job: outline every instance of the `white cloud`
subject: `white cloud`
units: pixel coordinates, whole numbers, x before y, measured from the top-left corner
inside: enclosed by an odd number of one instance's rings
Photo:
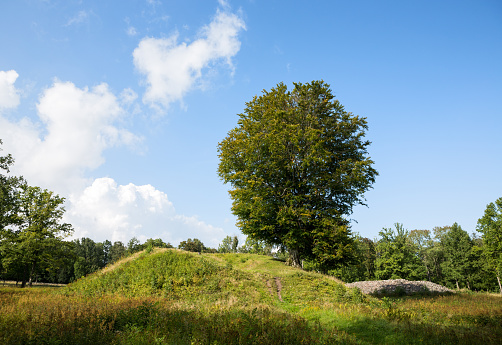
[[[72,206],[66,215],[67,221],[76,224],[74,238],[90,237],[97,241],[109,240],[126,242],[133,237],[137,237],[142,243],[149,238],[160,238],[174,245],[190,237],[198,238],[207,245],[215,247],[225,235],[222,229],[214,227],[198,220],[197,217],[189,217],[177,214],[172,203],[168,199],[167,195],[150,185],[137,186],[133,184],[119,185],[111,178],[98,178],[79,195],[70,197]]]
[[[120,95],[120,98],[122,102],[128,105],[132,104],[137,98],[138,96],[135,91],[129,88],[127,88],[123,90]]]
[[[130,26],[131,27],[128,27],[126,32],[127,34],[127,35],[131,36],[135,36],[137,35],[137,31],[134,27]]]
[[[103,151],[113,146],[124,145],[136,145],[141,139],[133,133],[119,127],[118,123],[127,115],[122,106],[131,104],[138,97],[132,89],[125,89],[118,98],[111,92],[106,84],[100,84],[92,88],[79,88],[70,82],[55,81],[53,85],[46,89],[40,96],[37,106],[38,124],[26,117],[13,122],[0,114],[0,137],[3,141],[2,149],[7,153],[11,153],[16,160],[12,170],[13,175],[23,175],[30,184],[50,189],[67,198],[65,220],[75,227],[74,238],[86,236],[98,241],[109,240],[126,242],[134,236],[143,241],[149,238],[160,238],[175,245],[188,238],[198,238],[209,246],[216,247],[225,234],[223,230],[205,223],[196,217],[177,214],[166,194],[150,185],[137,186],[133,184],[119,185],[111,178],[99,178],[94,180],[87,178],[89,172],[104,163]],[[16,72],[11,71],[6,85],[12,85],[18,76]],[[13,106],[19,103],[19,99],[1,103]],[[0,71],[0,77],[8,74]]]
[[[52,86],[46,89],[40,97],[37,109],[41,124],[36,124],[26,118],[16,122],[10,122],[5,119],[0,119],[1,123],[0,136],[4,139],[6,150],[8,147],[17,161],[12,171],[21,171],[31,184],[43,186],[64,194],[85,183],[84,177],[86,172],[94,169],[105,162],[101,152],[110,147],[120,145],[134,145],[141,140],[130,132],[115,125],[125,114],[116,97],[109,90],[107,84],[100,84],[90,90],[86,88],[80,89],[72,83],[56,81]],[[131,97],[130,92],[125,92]]]
[[[17,72],[13,70],[8,71],[0,71],[0,110],[8,108],[14,108],[18,106],[20,102],[20,98],[19,91],[15,88],[14,84],[18,77],[19,76]]]
[[[133,53],[135,67],[146,77],[147,89],[143,97],[143,102],[154,107],[160,105],[166,109],[173,101],[181,101],[184,96],[202,76],[203,68],[209,68],[213,64],[222,60],[232,68],[231,58],[240,50],[239,32],[245,28],[245,23],[241,18],[234,14],[218,11],[212,22],[201,30],[200,38],[190,43],[178,43],[178,33],[166,38],[143,38]]]
[[[229,3],[225,0],[218,0],[219,5],[223,8],[225,9],[229,9],[230,7]]]
[[[88,20],[89,16],[89,13],[85,11],[81,10],[83,11],[80,11],[73,17],[69,19],[65,25],[65,26],[69,26],[73,25],[80,24]]]

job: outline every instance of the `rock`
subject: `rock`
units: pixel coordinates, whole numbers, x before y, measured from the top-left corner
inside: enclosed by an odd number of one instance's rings
[[[427,281],[410,281],[403,279],[396,279],[394,280],[366,281],[356,282],[345,284],[346,287],[352,288],[356,287],[360,289],[362,293],[366,294],[385,293],[391,294],[396,293],[396,289],[404,291],[407,296],[416,293],[428,292],[435,293],[454,293],[454,291],[445,287],[444,286]]]

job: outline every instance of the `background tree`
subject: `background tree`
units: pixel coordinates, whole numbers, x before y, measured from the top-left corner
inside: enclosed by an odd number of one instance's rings
[[[240,247],[239,247],[238,251],[241,253],[257,254],[264,255],[272,255],[272,251],[273,247],[269,244],[264,241],[258,240],[248,236],[245,241],[244,245]]]
[[[145,249],[149,247],[154,248],[152,247],[163,248],[173,248],[173,246],[168,242],[169,243],[165,243],[162,239],[158,238],[157,239],[149,238],[149,240],[148,238],[142,246],[144,250]]]
[[[116,262],[118,260],[125,256],[127,252],[127,249],[125,245],[120,241],[115,241],[111,247],[110,246],[109,257],[110,263]]]
[[[433,238],[431,236],[431,231],[427,230],[413,230],[408,233],[408,238],[416,250],[416,254],[421,261],[426,274],[427,280],[432,282],[432,278],[436,275],[435,268],[435,262],[436,252],[435,248],[438,244],[434,242]]]
[[[52,283],[64,284],[69,283],[74,280],[74,263],[76,259],[74,251],[74,243],[66,241],[55,241],[55,245],[53,249],[50,261],[43,273],[40,277],[40,281]]]
[[[222,241],[218,248],[218,252],[221,253],[237,253],[238,249],[238,240],[237,236],[226,236]]]
[[[141,244],[139,240],[135,237],[134,237],[130,239],[127,245],[127,253],[130,255],[137,252],[142,250],[143,249]]]
[[[399,223],[395,223],[395,231],[390,228],[384,228],[378,234],[382,237],[377,243],[376,248],[375,275],[377,279],[398,279],[421,280],[426,275],[418,256],[416,248],[410,240],[408,231]]]
[[[370,188],[377,174],[367,153],[370,142],[364,139],[367,124],[366,119],[346,112],[338,100],[334,99],[328,84],[320,80],[305,84],[294,84],[294,89],[290,92],[282,82],[276,87],[247,103],[243,114],[239,114],[238,126],[229,132],[227,136],[218,146],[220,161],[218,172],[223,181],[232,185],[230,195],[233,200],[232,212],[238,217],[238,225],[243,233],[254,239],[276,246],[285,246],[289,252],[291,264],[299,267],[302,259],[320,260],[329,266],[335,266],[346,262],[353,250],[347,218],[356,204],[364,204],[363,194]]]
[[[470,265],[468,275],[468,281],[471,282],[471,289],[479,291],[479,290],[488,291],[495,291],[500,289],[497,282],[496,276],[494,273],[493,266],[490,264],[491,260],[486,250],[485,250],[482,238],[477,238],[474,234],[472,240],[473,244],[470,255]]]
[[[103,243],[95,243],[92,239],[88,238],[83,238],[74,240],[74,250],[76,258],[74,265],[74,269],[75,279],[79,279],[81,277],[96,271],[106,265],[106,258],[105,247]]]
[[[210,248],[205,247],[204,245],[199,239],[195,238],[193,240],[189,238],[185,241],[180,242],[178,248],[183,250],[202,253],[203,252],[215,252],[217,251]]]
[[[469,288],[469,284],[467,278],[470,265],[470,257],[472,246],[472,242],[467,232],[462,229],[456,222],[450,229],[441,239],[441,244],[444,250],[445,260],[442,264],[443,271],[445,276],[445,279],[451,281],[455,281],[455,285],[458,290],[460,287],[459,282],[464,282]]]
[[[500,278],[502,270],[502,197],[495,201],[495,203],[491,203],[487,205],[484,215],[478,221],[477,226],[477,230],[482,233],[483,244],[487,254],[487,258],[489,259],[489,263],[496,275],[501,295],[502,293],[502,286]]]
[[[328,271],[328,274],[332,275],[347,283],[351,282],[373,280],[375,279],[375,269],[376,251],[375,244],[372,240],[356,235],[354,244],[355,246],[355,258],[352,264]],[[313,268],[317,271],[317,266]]]

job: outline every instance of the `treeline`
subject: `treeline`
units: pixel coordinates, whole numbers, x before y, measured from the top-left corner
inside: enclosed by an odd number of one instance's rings
[[[456,223],[451,226],[437,227],[432,230],[405,230],[402,224],[395,224],[395,229],[385,228],[379,233],[380,238],[373,240],[359,236],[352,237],[343,244],[343,262],[334,269],[327,270],[319,261],[303,262],[304,269],[320,271],[336,276],[346,282],[393,279],[426,280],[447,286],[451,288],[489,291],[502,290],[500,279],[502,268],[502,197],[488,205],[483,216],[479,219],[477,229],[482,237],[471,236]],[[2,174],[2,170],[8,172],[15,159],[9,155],[0,157],[0,279],[21,282],[21,286],[30,285],[34,282],[68,283],[106,266],[127,255],[152,247],[172,248],[171,243],[165,243],[160,239],[149,239],[142,244],[134,237],[126,245],[119,241],[113,243],[109,241],[95,242],[88,237],[71,241],[63,240],[73,232],[72,226],[61,221],[65,211],[63,205],[65,199],[45,189],[28,185],[24,178]],[[240,248],[237,237],[226,236],[217,249],[207,247],[198,239],[189,239],[180,243],[178,249],[202,253],[254,253],[274,256],[285,260],[289,255],[285,246],[275,247],[265,241],[259,241],[249,236]],[[336,258],[337,251],[325,254]]]
[[[497,250],[502,246],[502,237],[495,237],[501,235],[502,227],[502,206],[502,197],[495,203],[489,204],[484,216],[477,223],[482,236],[470,235],[456,223],[451,226],[436,227],[432,230],[406,230],[402,224],[396,223],[393,228],[384,228],[379,233],[379,238],[374,240],[356,235],[352,244],[353,259],[341,268],[325,271],[315,262],[303,261],[303,268],[307,270],[319,271],[336,277],[347,283],[357,281],[399,279],[430,281],[454,289],[467,289],[475,291],[502,291],[500,283],[500,254]],[[244,246],[238,248],[235,237],[227,236],[219,247],[218,252],[251,253],[269,255],[284,260],[288,257],[287,249],[283,248],[276,249],[262,241],[257,241],[248,237]]]
[[[89,238],[83,238],[70,241],[59,241],[56,251],[45,252],[31,273],[31,282],[38,282],[65,284],[96,271],[122,258],[150,247],[173,248],[169,243],[165,243],[160,239],[148,239],[145,243],[141,244],[136,238],[131,239],[126,245],[120,241],[116,241],[112,244],[109,240],[102,242],[96,242]],[[9,257],[9,252],[5,250],[6,247],[16,245],[3,239],[0,245],[2,269],[0,276],[1,280],[9,280],[18,282],[22,284],[30,281],[23,264],[11,265],[5,264],[15,258]]]
[[[135,236],[125,244],[120,241],[112,242],[108,240],[97,242],[87,237],[70,241],[59,241],[57,247],[53,247],[50,251],[43,253],[44,258],[38,260],[33,272],[28,272],[23,264],[10,265],[16,258],[9,255],[8,247],[12,247],[17,244],[9,241],[4,238],[0,239],[0,280],[15,281],[21,285],[28,282],[31,274],[31,282],[66,284],[99,270],[121,259],[143,250],[151,250],[155,248],[175,248],[170,243],[166,243],[161,239],[148,239],[142,244]],[[228,236],[220,244],[218,249],[206,247],[203,242],[196,238],[183,241],[177,246],[178,249],[201,253],[225,253],[234,252],[272,255],[272,247],[262,242],[248,238],[243,246],[238,247],[238,240],[236,236],[232,237]]]
[[[455,289],[466,289],[480,291],[496,291],[500,289],[497,270],[491,259],[490,251],[482,237],[478,237],[474,234],[471,236],[456,223],[451,226],[437,227],[432,230],[406,230],[402,224],[396,223],[394,228],[385,228],[379,232],[379,239],[373,240],[356,235],[354,246],[355,257],[352,264],[329,272],[331,274],[347,282],[370,280],[402,279],[431,281]],[[309,266],[315,269],[315,263]]]

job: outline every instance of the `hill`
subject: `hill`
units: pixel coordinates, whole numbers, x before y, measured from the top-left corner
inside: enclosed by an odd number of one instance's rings
[[[157,249],[149,253],[145,251],[119,261],[113,265],[66,286],[66,293],[77,293],[92,296],[104,294],[117,294],[130,297],[147,296],[161,296],[169,300],[181,300],[194,303],[216,301],[243,305],[253,305],[262,304],[273,305],[279,302],[299,306],[314,303],[363,302],[366,298],[356,289],[347,289],[342,282],[331,277],[290,267],[272,257],[253,254],[201,254],[172,249]]]

